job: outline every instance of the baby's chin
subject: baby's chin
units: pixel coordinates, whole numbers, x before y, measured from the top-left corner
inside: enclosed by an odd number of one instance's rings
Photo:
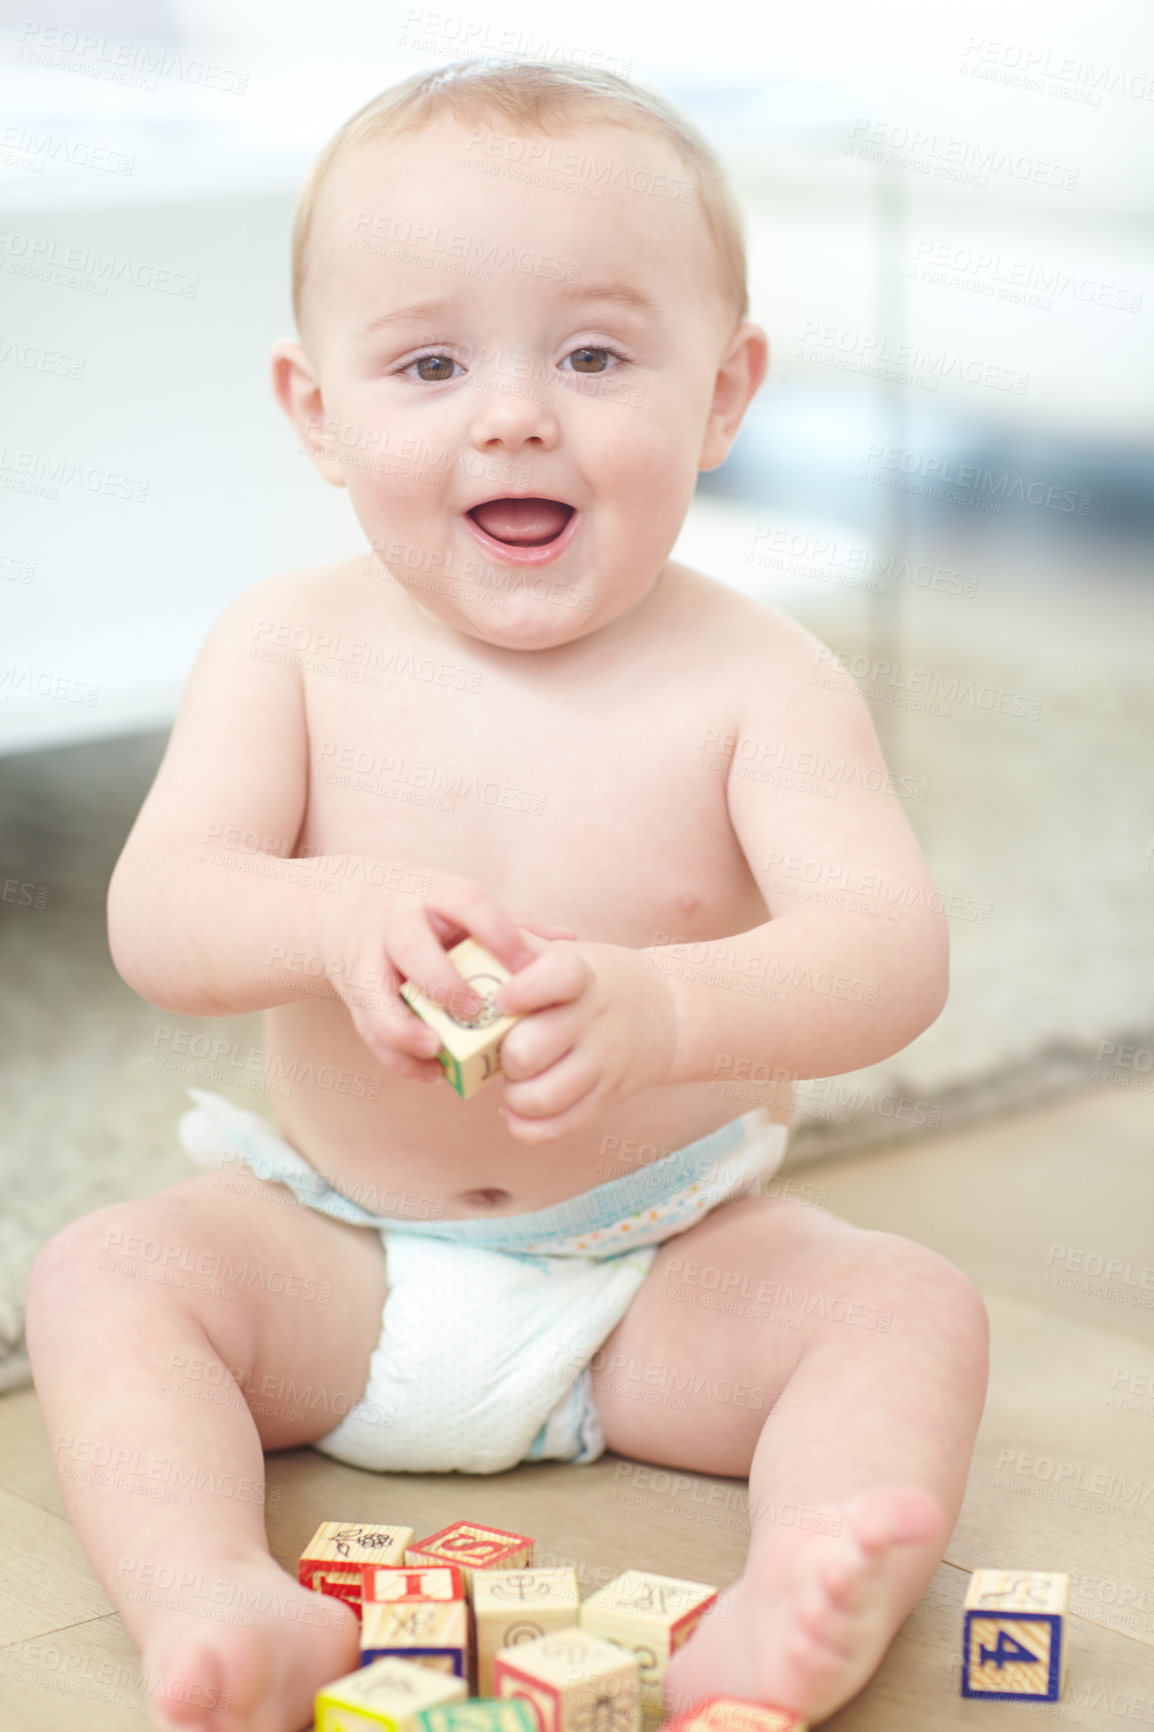
[[[528,587],[482,593],[464,586],[458,594],[439,595],[435,600],[410,589],[410,599],[425,618],[433,617],[441,623],[499,647],[527,651],[557,647],[587,634],[601,622],[592,597],[576,591],[576,586],[557,586],[564,591],[564,598],[549,593],[553,581],[534,574],[536,593]]]

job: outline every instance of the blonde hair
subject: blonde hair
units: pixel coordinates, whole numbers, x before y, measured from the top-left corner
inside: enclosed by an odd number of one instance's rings
[[[296,208],[292,241],[292,301],[298,328],[301,332],[311,238],[321,193],[337,165],[359,146],[373,140],[393,140],[415,135],[445,116],[475,128],[484,122],[506,123],[511,131],[556,136],[579,125],[600,123],[655,137],[669,147],[687,170],[715,252],[723,301],[732,306],[736,324],[748,315],[747,264],[741,214],[721,164],[704,136],[663,95],[606,71],[524,61],[484,62],[466,60],[410,76],[380,93],[347,120],[323,148],[306,177]]]

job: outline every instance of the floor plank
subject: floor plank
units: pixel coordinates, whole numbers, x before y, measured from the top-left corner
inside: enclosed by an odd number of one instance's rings
[[[1021,1705],[966,1702],[958,1694],[961,1603],[969,1570],[984,1566],[1059,1568],[1071,1574],[1070,1671],[1064,1702],[1031,1711],[1057,1723],[1116,1730],[1122,1720],[1154,1723],[1154,1392],[1154,1335],[1142,1277],[1154,1194],[1154,1098],[1102,1085],[1050,1105],[970,1129],[806,1166],[798,1175],[826,1207],[862,1224],[907,1234],[940,1250],[970,1272],[985,1293],[993,1327],[991,1387],[962,1513],[944,1562],[867,1689],[827,1724],[838,1732],[925,1732],[925,1728],[1020,1729],[1030,1711]],[[540,1562],[575,1567],[583,1597],[627,1567],[644,1567],[722,1586],[741,1572],[748,1534],[745,1482],[652,1469],[609,1454],[590,1467],[541,1462],[498,1475],[370,1475],[303,1448],[268,1457],[268,1529],[273,1553],[289,1571],[318,1523],[331,1519],[404,1521],[421,1537],[462,1516],[536,1535]],[[40,1732],[140,1732],[146,1725],[134,1646],[84,1559],[67,1517],[36,1395],[29,1388],[0,1398],[0,1724]],[[1115,1262],[1108,1279],[1065,1267],[1078,1251]],[[1059,1286],[1042,1278],[1057,1265],[1084,1285]]]

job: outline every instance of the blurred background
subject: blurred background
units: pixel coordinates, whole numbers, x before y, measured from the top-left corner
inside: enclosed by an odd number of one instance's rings
[[[272,573],[355,553],[364,543],[344,497],[317,480],[269,391],[268,348],[291,333],[288,236],[304,170],[350,112],[396,78],[467,56],[566,60],[613,70],[666,92],[695,120],[723,156],[747,220],[753,315],[770,333],[773,367],[726,465],[701,480],[677,556],[800,617],[843,657],[871,703],[889,763],[951,918],[954,990],[940,1022],[885,1066],[804,1087],[793,1159],[997,1112],[1094,1077],[1137,1091],[1154,1088],[1154,791],[1150,769],[1154,406],[1154,14],[1142,3],[973,3],[962,11],[892,5],[682,9],[463,0],[452,12],[369,0],[0,0],[0,379],[0,932],[4,1030],[0,1330],[11,1382],[21,1378],[19,1296],[30,1255],[54,1227],[118,1194],[145,1193],[189,1175],[174,1129],[190,1082],[262,1111],[263,1077],[243,1065],[260,1023],[179,1019],[136,1000],[110,967],[102,907],[109,873],[158,763],[186,672],[209,626],[232,597]]]

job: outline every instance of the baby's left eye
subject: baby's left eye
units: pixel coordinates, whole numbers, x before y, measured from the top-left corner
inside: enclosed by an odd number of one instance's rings
[[[574,360],[573,371],[585,373],[597,373],[609,370],[604,363],[609,360],[621,360],[614,352],[602,347],[583,346],[573,351],[565,360]]]

